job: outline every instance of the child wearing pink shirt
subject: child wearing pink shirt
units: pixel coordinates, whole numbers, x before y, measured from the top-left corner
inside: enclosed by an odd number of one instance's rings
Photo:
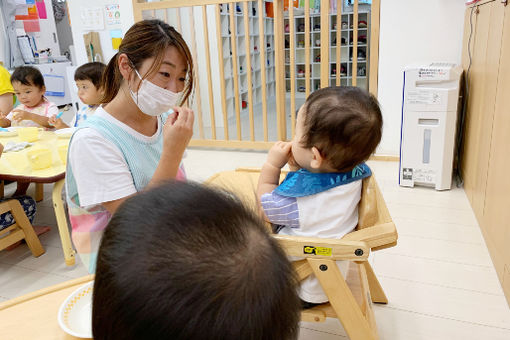
[[[53,103],[47,100],[44,96],[46,90],[43,77],[39,70],[33,67],[27,66],[23,66],[15,69],[11,77],[11,82],[20,104],[7,115],[0,116],[0,126],[5,127],[10,126],[39,127],[52,128],[48,121],[49,118],[58,114],[58,107]]]

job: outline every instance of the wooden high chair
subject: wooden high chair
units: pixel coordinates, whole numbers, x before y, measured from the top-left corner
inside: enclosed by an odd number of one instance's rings
[[[371,302],[387,304],[388,300],[368,260],[370,251],[375,251],[396,245],[398,234],[374,177],[372,176],[363,180],[362,194],[359,206],[359,221],[356,230],[346,235],[341,239],[329,239],[274,235],[289,256],[297,256],[304,259],[293,263],[300,281],[312,274],[316,276],[329,299],[329,303],[322,304],[311,309],[303,310],[301,320],[309,322],[324,322],[327,316],[339,319],[351,340],[373,340],[378,339],[377,327],[371,306]],[[214,186],[233,192],[249,207],[258,212],[256,190],[260,169],[238,169],[234,171],[226,171],[214,175],[205,182],[209,185]],[[350,260],[348,273],[345,278],[336,265],[335,260]],[[282,173],[281,180],[286,176]]]
[[[19,241],[25,239],[26,242],[34,257],[37,257],[45,253],[44,249],[21,205],[18,200],[14,199],[8,200],[0,203],[0,214],[2,214],[10,211],[14,218],[15,223],[12,225],[0,231],[0,251]]]

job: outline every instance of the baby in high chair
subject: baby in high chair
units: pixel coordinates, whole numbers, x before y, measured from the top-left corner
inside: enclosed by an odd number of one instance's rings
[[[356,87],[343,86],[320,89],[311,94],[298,112],[295,135],[291,142],[278,142],[270,149],[266,162],[262,167],[257,190],[257,194],[267,220],[273,224],[274,231],[279,234],[310,237],[339,238],[354,230],[358,222],[358,204],[361,197],[362,179],[371,176],[370,168],[364,163],[375,150],[380,141],[382,132],[382,116],[377,99],[366,91]],[[315,276],[311,275],[300,283],[299,295],[305,309],[329,301]],[[282,167],[288,163],[292,170],[280,185],[279,180]],[[345,277],[348,265],[348,261],[336,261],[339,268]]]
[[[36,127],[43,127],[48,128],[52,127],[48,121],[50,117],[58,114],[58,107],[44,96],[46,90],[43,76],[38,69],[28,66],[22,66],[15,69],[10,79],[16,95],[20,104],[13,109],[9,114],[0,116],[0,125],[3,127],[11,126]]]

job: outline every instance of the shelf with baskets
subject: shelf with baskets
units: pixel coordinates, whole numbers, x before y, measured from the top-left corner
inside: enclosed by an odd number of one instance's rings
[[[268,17],[263,13],[258,13],[257,2],[251,2],[248,4],[249,18],[249,34],[245,33],[243,7],[242,3],[223,4],[220,8],[220,19],[221,35],[223,50],[223,65],[225,80],[227,108],[228,117],[233,117],[235,113],[235,103],[233,61],[231,41],[232,35],[230,21],[230,5],[235,6],[234,24],[235,28],[238,73],[239,95],[239,107],[243,110],[248,109],[248,81],[247,72],[251,72],[252,82],[253,106],[262,102],[262,76],[259,31],[259,20],[264,20],[265,65],[266,71],[266,97],[274,97],[276,93],[275,80],[275,62],[273,24],[273,18]],[[247,70],[246,43],[249,38],[251,69]]]
[[[335,85],[337,72],[340,72],[340,85],[352,85],[353,69],[353,13],[341,13],[341,27],[337,27],[337,14],[332,12],[329,16],[330,48],[330,85]],[[358,13],[357,69],[356,74],[357,86],[368,89],[370,30],[369,26],[370,20],[370,11],[366,9]],[[310,18],[310,90],[314,91],[320,88],[321,40],[320,13],[311,13]],[[306,79],[305,74],[306,55],[305,50],[305,15],[296,15],[294,19],[294,28],[296,80],[295,87],[298,92],[305,92]],[[290,92],[291,85],[290,72],[291,63],[290,58],[290,21],[287,15],[284,20],[285,30],[285,70],[286,92]],[[337,48],[341,48],[340,70],[337,70],[336,58]],[[340,30],[340,41],[337,43],[337,30]]]

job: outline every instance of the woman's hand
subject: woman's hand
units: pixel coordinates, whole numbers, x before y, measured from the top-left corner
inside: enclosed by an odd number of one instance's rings
[[[291,142],[277,141],[269,151],[267,159],[267,163],[268,163],[274,167],[281,169],[289,160],[291,156]]]
[[[174,113],[169,116],[163,128],[163,136],[164,140],[163,145],[163,153],[170,152],[175,155],[175,153],[183,153],[189,142],[193,134],[194,113],[191,109],[183,107],[172,107]]]

